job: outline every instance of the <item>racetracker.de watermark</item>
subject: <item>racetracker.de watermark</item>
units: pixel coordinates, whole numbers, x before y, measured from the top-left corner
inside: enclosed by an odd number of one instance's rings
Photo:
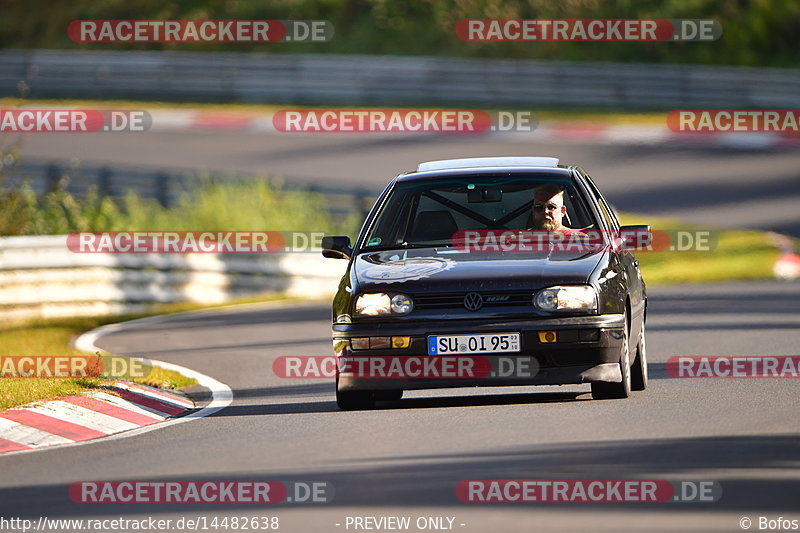
[[[324,109],[305,110],[287,109],[276,112],[273,116],[273,125],[277,131],[287,133],[468,133],[501,132],[533,132],[538,126],[538,120],[532,111],[489,111],[469,109]]]
[[[522,41],[567,41],[590,42],[615,41],[642,41],[646,42],[663,41],[715,41],[722,36],[722,25],[715,20],[691,19],[463,19],[456,24],[456,34],[462,41],[477,42]]]
[[[336,110],[327,110],[280,110],[273,115],[273,125],[279,132],[357,132],[361,133],[394,132],[418,132],[473,133],[487,131],[491,126],[491,118],[485,110],[457,110],[357,109]]]
[[[460,501],[471,503],[655,503],[678,502],[716,502],[722,497],[722,486],[715,481],[618,480],[602,480],[598,479],[568,480],[505,479],[503,480],[467,480],[459,482],[456,488],[456,495]]]
[[[763,132],[786,133],[800,133],[800,110],[730,110],[674,110],[667,115],[667,125],[673,132],[710,133]]]
[[[110,132],[143,132],[149,130],[152,125],[152,118],[148,111],[140,110],[53,109],[0,109],[0,133],[39,133],[52,132],[75,133]]]
[[[273,372],[277,377],[289,379],[305,378],[310,379],[332,379],[339,375],[345,377],[380,379],[447,378],[456,379],[484,378],[493,374],[492,369],[502,357],[493,357],[491,361],[488,357],[470,355],[448,356],[417,356],[371,355],[367,356],[348,355],[344,356],[279,356],[273,363]],[[532,372],[530,366],[525,368],[525,376],[535,375],[539,365],[535,365]]]
[[[279,231],[117,231],[113,232],[73,232],[68,234],[66,242],[68,249],[74,253],[141,254],[156,253],[178,254],[195,253],[226,254],[261,254],[287,252],[320,252],[324,232]]]
[[[800,356],[671,356],[666,363],[666,370],[668,375],[673,378],[800,378]]]
[[[152,371],[152,366],[148,364],[146,360],[129,358],[121,356],[76,355],[74,356],[0,356],[0,378],[62,378],[66,379],[99,377],[132,379],[137,378],[146,378]]]
[[[314,503],[328,503],[333,500],[335,490],[332,483],[325,481],[296,481],[285,483],[279,481],[255,480],[206,480],[194,481],[117,480],[113,481],[80,481],[72,483],[67,491],[72,502],[83,504],[256,504],[293,503],[297,504]]]
[[[72,41],[80,43],[179,43],[229,42],[246,43],[305,42],[327,42],[332,38],[334,31],[332,23],[324,20],[74,20],[68,25],[67,34]]]
[[[552,231],[536,230],[460,230],[453,234],[451,244],[455,249],[464,252],[483,253],[494,252],[562,253],[593,253],[609,249],[624,250],[634,252],[710,252],[716,248],[719,240],[717,233],[709,230],[650,230],[638,229],[610,231],[583,229],[583,230]]]

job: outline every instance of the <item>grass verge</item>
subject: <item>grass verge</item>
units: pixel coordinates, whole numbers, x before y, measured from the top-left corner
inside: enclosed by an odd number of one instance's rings
[[[627,214],[620,217],[622,224],[649,224],[652,230],[687,231],[711,231],[716,237],[716,245],[711,251],[688,251],[640,252],[636,253],[644,279],[650,285],[677,283],[708,283],[729,281],[774,279],[773,266],[781,253],[770,234],[762,231],[736,230],[721,230],[693,225],[670,219],[657,219],[637,215]]]
[[[77,356],[86,354],[70,346],[76,336],[100,326],[154,315],[181,312],[237,304],[254,303],[282,299],[275,296],[240,297],[220,306],[213,306],[190,303],[165,304],[154,306],[151,312],[126,315],[36,320],[0,326],[0,356]],[[98,378],[56,379],[34,378],[3,378],[0,382],[0,410],[25,404],[30,402],[46,400],[68,395],[77,394],[103,386],[108,381]],[[178,389],[194,385],[197,381],[173,371],[147,366],[147,377],[131,379],[135,382],[164,389]]]
[[[78,356],[87,354],[72,347],[71,342],[76,336],[101,326],[150,316],[253,303],[260,303],[279,300],[293,301],[281,295],[266,294],[235,298],[223,304],[199,304],[188,302],[154,305],[149,312],[122,315],[33,320],[12,324],[0,324],[0,357],[32,355],[39,356]],[[0,410],[36,401],[41,401],[83,392],[101,387],[108,381],[98,378],[60,379],[28,378],[0,378]],[[164,389],[179,389],[197,384],[197,381],[172,371],[147,365],[147,378],[135,378],[130,381]]]
[[[0,98],[0,107],[5,108],[27,107],[32,106],[54,108],[119,109],[132,109],[153,111],[158,110],[173,110],[226,113],[247,115],[252,114],[270,114],[285,109],[352,109],[354,106],[320,106],[228,103],[201,103],[157,102],[118,100],[32,100],[17,98]],[[644,112],[599,109],[592,110],[534,109],[530,110],[539,121],[548,122],[568,122],[666,126],[666,113]],[[372,106],[355,106],[361,109],[379,109]],[[439,109],[443,106],[422,106]],[[527,111],[529,110],[514,108],[513,111]],[[483,109],[488,112],[497,111],[490,109]],[[404,107],[392,106],[399,109]],[[422,107],[415,106],[414,110]]]
[[[79,318],[44,320],[7,327],[0,329],[0,356],[77,356],[86,354],[71,347],[70,342],[75,336],[94,328],[120,319],[122,317],[82,317]],[[3,378],[0,390],[0,410],[34,401],[51,399],[61,396],[75,394],[103,386],[108,380],[101,378]],[[130,379],[135,382],[164,389],[178,389],[196,384],[196,380],[188,378],[176,372],[146,365],[144,371],[147,377]]]

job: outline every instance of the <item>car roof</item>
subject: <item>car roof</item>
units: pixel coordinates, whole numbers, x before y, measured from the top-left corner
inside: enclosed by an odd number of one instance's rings
[[[565,167],[558,164],[559,159],[551,157],[483,157],[432,161],[420,163],[416,171],[400,174],[395,180],[400,182],[421,181],[435,178],[462,177],[466,175],[486,175],[490,174],[501,175],[526,174],[547,174],[565,177],[572,175],[572,167]]]
[[[438,170],[476,168],[495,167],[540,167],[557,168],[559,163],[559,159],[552,157],[482,157],[478,158],[468,158],[441,160],[431,161],[420,163],[417,168],[417,172],[421,172]]]

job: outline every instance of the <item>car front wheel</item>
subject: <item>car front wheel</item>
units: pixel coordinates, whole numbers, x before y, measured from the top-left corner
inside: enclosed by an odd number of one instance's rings
[[[375,398],[372,391],[362,391],[358,390],[354,391],[339,391],[337,387],[336,398],[337,406],[343,410],[361,410],[373,408],[375,404]]]
[[[394,389],[392,390],[381,390],[375,391],[374,395],[376,401],[399,401],[403,396],[403,389]]]
[[[593,399],[620,399],[629,397],[631,389],[631,377],[628,322],[626,319],[623,329],[623,340],[620,352],[620,358],[619,362],[622,378],[621,382],[617,383],[611,382],[596,382],[591,384],[592,395]]]
[[[648,383],[648,365],[646,351],[645,328],[644,324],[643,324],[638,345],[636,349],[636,360],[635,360],[631,370],[631,390],[638,391],[645,390]]]

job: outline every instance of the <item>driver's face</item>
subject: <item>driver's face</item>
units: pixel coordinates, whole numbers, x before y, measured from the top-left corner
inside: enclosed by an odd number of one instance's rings
[[[561,228],[563,216],[566,212],[566,208],[563,204],[563,200],[561,194],[557,194],[551,197],[547,197],[547,192],[542,193],[540,192],[534,195],[533,214],[533,218],[536,228],[553,231]]]

